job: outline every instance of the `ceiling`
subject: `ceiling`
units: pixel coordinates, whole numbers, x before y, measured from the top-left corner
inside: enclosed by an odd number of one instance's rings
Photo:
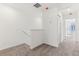
[[[76,9],[79,8],[79,3],[39,3],[44,7],[48,6],[50,9],[53,8],[64,9],[69,7],[74,9],[75,7]],[[28,8],[28,9],[32,7],[34,7],[32,6],[36,3],[3,3],[3,5],[14,7],[23,9]]]
[[[50,9],[56,8],[60,11],[64,11],[68,9],[69,7],[71,10],[72,11],[78,11],[79,9],[79,3],[39,3],[43,6],[41,7],[44,8],[48,7]],[[26,12],[27,10],[38,9],[36,10],[41,10],[41,8],[35,8],[33,5],[36,3],[2,3],[4,4],[0,4],[1,5],[3,5],[11,7],[16,9],[21,10]]]

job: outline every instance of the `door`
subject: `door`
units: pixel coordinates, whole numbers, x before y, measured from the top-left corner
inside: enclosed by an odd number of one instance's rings
[[[67,40],[75,40],[75,24],[76,20],[74,19],[65,19],[65,24],[64,31],[65,29],[64,34],[64,38]]]

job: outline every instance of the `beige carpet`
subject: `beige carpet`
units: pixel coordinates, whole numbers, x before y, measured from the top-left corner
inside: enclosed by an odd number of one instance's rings
[[[1,51],[0,50],[0,55],[3,56],[79,56],[79,42],[77,41],[64,41],[64,42],[60,44],[58,48],[57,48],[47,45],[44,44],[32,50],[28,47],[30,46],[28,46],[25,44],[24,44],[17,46],[7,49],[5,49]]]

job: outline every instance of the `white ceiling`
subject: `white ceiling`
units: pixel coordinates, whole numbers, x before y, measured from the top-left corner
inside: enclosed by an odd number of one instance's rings
[[[79,9],[79,3],[46,3],[48,4],[44,4],[46,5],[50,8],[48,9],[54,8],[58,8],[59,10],[63,10],[67,8],[71,8],[71,9],[75,10]],[[44,5],[43,3],[42,5]]]
[[[54,8],[58,8],[58,10],[62,11],[67,9],[68,8],[69,8],[73,11],[78,11],[79,9],[79,3],[40,3],[43,7],[42,8],[46,7],[46,6],[50,9]],[[40,8],[36,8],[32,6],[36,3],[4,3],[3,5],[11,7],[17,9],[21,10],[26,12],[26,10],[32,10],[34,8],[40,10],[42,9]]]
[[[74,9],[75,7],[76,9],[79,8],[79,3],[39,3],[43,6],[48,6],[51,10],[51,8],[55,8],[64,9],[70,7]],[[6,3],[2,4],[4,5],[17,8],[23,9],[28,8],[28,9],[32,7],[34,7],[32,6],[36,3]]]

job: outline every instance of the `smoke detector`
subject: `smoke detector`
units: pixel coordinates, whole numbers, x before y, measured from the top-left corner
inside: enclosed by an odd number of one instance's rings
[[[41,4],[37,3],[33,5],[35,6],[34,7],[38,8],[41,7]]]

